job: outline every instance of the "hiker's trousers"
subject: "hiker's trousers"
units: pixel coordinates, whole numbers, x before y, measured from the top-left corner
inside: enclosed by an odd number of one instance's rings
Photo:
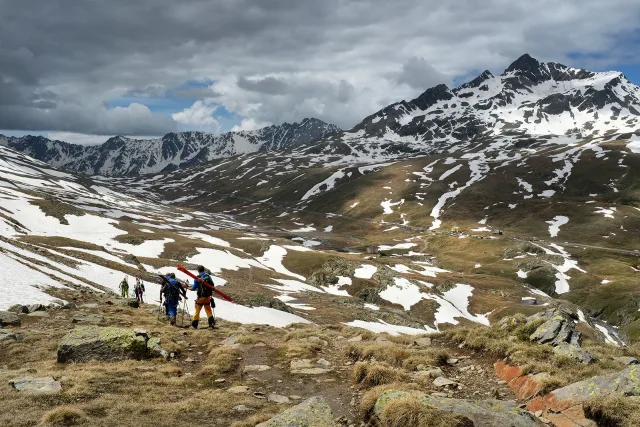
[[[192,320],[199,320],[201,311],[203,306],[208,318],[213,316],[210,304],[211,297],[204,297],[202,298],[198,298],[195,302],[195,312]]]
[[[178,301],[177,299],[169,298],[171,299],[167,299],[167,316],[172,317],[177,315],[177,311]]]

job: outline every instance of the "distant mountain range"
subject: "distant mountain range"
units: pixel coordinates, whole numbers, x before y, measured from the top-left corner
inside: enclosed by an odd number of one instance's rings
[[[260,151],[283,150],[301,150],[321,163],[329,158],[340,163],[364,163],[409,155],[457,152],[481,145],[494,152],[549,142],[575,142],[589,138],[614,138],[627,139],[640,134],[640,87],[631,84],[621,72],[592,72],[552,62],[543,63],[526,54],[516,60],[499,77],[486,70],[473,80],[454,89],[441,85],[430,88],[413,100],[394,103],[367,117],[347,132],[316,119],[306,119],[299,123],[271,126],[251,132],[232,132],[220,135],[198,132],[171,133],[157,140],[135,140],[117,136],[98,146],[86,147],[38,137],[7,138],[0,136],[0,143],[55,166],[85,173],[112,176],[130,176],[167,171],[216,159]]]
[[[158,139],[140,140],[118,136],[108,139],[105,143],[95,146],[87,146],[52,140],[39,136],[11,137],[0,136],[0,144],[21,152],[54,166],[91,175],[120,176],[131,176],[168,171],[216,159],[260,151],[281,150],[297,147],[341,131],[338,127],[313,118],[296,123],[270,126],[253,131],[230,132],[219,135],[201,132],[190,132],[170,133]]]

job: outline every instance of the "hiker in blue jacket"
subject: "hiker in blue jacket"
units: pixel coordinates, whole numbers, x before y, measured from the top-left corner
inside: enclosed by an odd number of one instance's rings
[[[172,326],[176,325],[177,310],[181,295],[186,299],[186,293],[183,289],[182,286],[175,277],[174,272],[164,277],[166,278],[160,291],[160,300],[162,301],[163,294],[165,299],[168,317]]]

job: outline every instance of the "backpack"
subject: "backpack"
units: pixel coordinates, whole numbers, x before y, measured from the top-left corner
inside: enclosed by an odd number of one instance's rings
[[[167,282],[168,286],[166,288],[166,294],[171,296],[174,300],[179,298],[179,286],[178,282],[171,278],[167,278]]]
[[[200,284],[197,290],[197,294],[198,298],[204,298],[211,297],[213,294],[213,289],[212,289],[214,285],[212,278],[207,274],[206,273],[205,277],[202,277],[203,281],[211,287],[206,286],[205,284],[201,283]]]

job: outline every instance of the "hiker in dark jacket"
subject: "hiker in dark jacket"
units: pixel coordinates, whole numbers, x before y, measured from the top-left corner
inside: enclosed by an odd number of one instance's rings
[[[143,281],[137,275],[136,277],[136,283],[134,289],[135,295],[137,300],[141,303],[143,303],[143,295],[145,291],[145,289]]]
[[[195,312],[192,321],[192,327],[197,329],[199,323],[200,313],[203,307],[208,317],[208,322],[209,328],[215,328],[215,319],[214,319],[211,307],[216,305],[212,302],[212,297],[214,285],[213,281],[210,275],[205,272],[205,268],[203,266],[199,266],[197,270],[199,274],[198,276],[203,282],[194,279],[193,285],[189,289],[197,292],[197,298],[195,302]]]

